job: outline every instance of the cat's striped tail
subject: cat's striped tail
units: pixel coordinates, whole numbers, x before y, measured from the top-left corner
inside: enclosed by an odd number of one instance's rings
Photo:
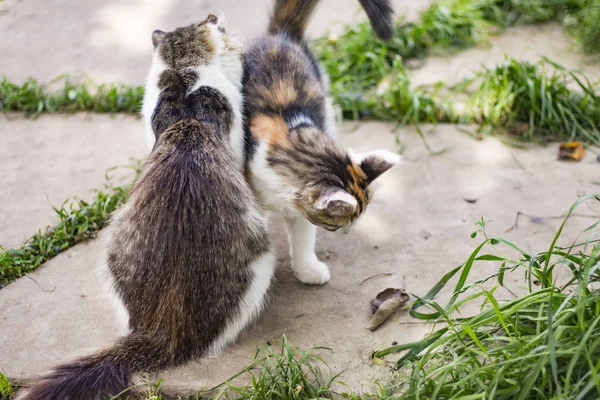
[[[319,0],[275,0],[274,10],[271,16],[268,32],[274,34],[285,32],[292,38],[296,40],[302,40],[310,17]],[[365,11],[376,34],[380,39],[389,40],[393,33],[392,8],[389,0],[358,0]]]
[[[16,400],[77,400],[81,399],[92,400],[118,395],[125,392],[124,397],[135,398],[137,393],[132,389],[132,377],[134,373],[139,371],[150,372],[161,369],[173,364],[174,358],[163,346],[148,338],[140,335],[131,334],[122,338],[111,347],[62,365],[55,368],[32,386],[21,389],[17,394]]]

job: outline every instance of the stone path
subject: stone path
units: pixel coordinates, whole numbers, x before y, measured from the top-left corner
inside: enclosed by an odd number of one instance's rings
[[[581,193],[595,190],[591,182],[598,177],[598,167],[592,154],[580,163],[556,162],[556,148],[509,149],[494,139],[475,141],[452,126],[440,125],[429,138],[436,148],[449,148],[442,156],[430,156],[412,129],[402,130],[401,134],[407,146],[406,159],[403,165],[382,178],[373,204],[350,235],[323,234],[318,254],[331,265],[333,279],[324,287],[308,287],[296,281],[289,268],[289,258],[280,221],[273,221],[272,232],[277,249],[279,268],[271,304],[253,328],[219,358],[199,361],[162,374],[167,390],[184,393],[216,384],[250,362],[257,346],[286,334],[292,344],[306,348],[317,346],[331,347],[333,353],[323,353],[335,373],[345,369],[345,381],[358,390],[387,372],[386,367],[370,365],[369,356],[373,350],[389,346],[394,341],[405,342],[422,338],[429,328],[412,320],[405,312],[400,313],[373,334],[363,328],[369,317],[369,302],[374,295],[387,287],[405,287],[409,292],[423,294],[447,271],[466,259],[478,242],[469,238],[474,222],[483,217],[494,221],[490,226],[490,234],[502,234],[516,241],[526,250],[544,250],[557,224],[534,224],[522,219],[518,229],[504,233],[512,224],[518,210],[540,216],[560,215]],[[101,255],[101,239],[74,247],[52,260],[32,274],[0,290],[0,367],[12,378],[26,382],[35,374],[66,358],[109,343],[117,335],[113,312],[93,268]],[[379,123],[354,124],[346,123],[343,128],[345,144],[359,151],[380,148],[395,148],[391,125]],[[574,234],[592,223],[580,217],[569,225],[565,237],[572,241]],[[508,285],[520,286],[522,273],[507,278]],[[474,276],[486,276],[492,269],[474,270]],[[599,215],[598,210],[585,209],[586,213]],[[478,200],[474,204],[464,201],[465,197]]]
[[[75,78],[90,78],[98,82],[124,82],[130,84],[144,84],[152,56],[151,33],[154,29],[170,30],[205,18],[208,13],[224,12],[229,26],[242,41],[247,42],[265,31],[272,4],[271,0],[155,0],[88,0],[80,2],[68,0],[5,0],[0,3],[0,31],[5,39],[0,42],[0,52],[3,61],[0,67],[0,74],[18,82],[30,76],[46,82],[68,72]],[[357,0],[324,0],[319,6],[307,29],[311,37],[318,37],[327,32],[332,24],[354,22],[364,17]],[[418,11],[427,7],[432,0],[393,0],[396,13],[413,19],[417,17]]]
[[[354,389],[368,389],[373,378],[386,375],[388,368],[369,363],[371,350],[421,338],[430,329],[400,312],[374,334],[363,328],[369,317],[369,299],[388,286],[404,287],[412,293],[423,294],[448,270],[465,260],[477,242],[468,238],[474,223],[482,217],[493,221],[489,231],[515,240],[526,250],[543,250],[553,234],[557,221],[539,225],[523,219],[516,230],[506,233],[519,210],[538,216],[554,216],[562,214],[579,195],[596,191],[599,165],[591,152],[581,163],[556,162],[556,146],[518,150],[504,146],[494,139],[475,141],[453,127],[439,125],[426,137],[434,150],[449,149],[441,156],[430,156],[412,127],[398,131],[407,150],[405,164],[383,177],[374,202],[350,236],[322,234],[318,254],[331,265],[333,280],[324,287],[309,287],[296,282],[289,268],[289,258],[280,221],[274,220],[271,231],[278,253],[279,267],[271,304],[254,327],[220,358],[199,361],[161,375],[168,390],[184,393],[216,384],[250,362],[257,346],[286,334],[293,345],[304,347],[325,346],[334,350],[323,354],[335,373],[346,369],[345,379]],[[0,4],[0,44],[0,73],[17,82],[31,75],[45,82],[65,72],[99,82],[116,81],[142,85],[150,61],[150,32],[157,28],[168,29],[191,22],[189,17],[222,8],[238,35],[247,40],[263,30],[270,0],[234,1],[137,0],[129,2],[92,0],[81,3],[64,0],[4,0]],[[0,244],[7,247],[17,246],[34,232],[57,221],[48,203],[58,205],[70,195],[91,196],[91,190],[102,186],[106,168],[127,163],[127,158],[145,156],[142,121],[131,117],[80,114],[73,116],[45,116],[33,121],[18,116],[0,117]],[[78,245],[50,261],[35,272],[0,291],[0,368],[12,378],[24,382],[57,362],[111,342],[117,336],[113,313],[94,270],[102,251],[101,239]],[[507,52],[514,57],[534,60],[545,54],[568,67],[581,67],[591,76],[600,77],[598,65],[587,65],[571,51],[573,41],[556,23],[544,26],[517,28],[491,39],[492,46],[475,48],[449,57],[429,57],[424,67],[411,73],[416,84],[444,80],[450,83],[468,75],[482,63],[495,63]],[[358,151],[379,148],[396,149],[391,125],[380,123],[345,123],[341,129],[344,144]],[[353,21],[360,17],[357,4],[348,7],[348,0],[324,0],[309,29],[313,37],[323,34],[334,21]],[[396,10],[411,19],[431,2],[395,0]],[[565,244],[592,221],[576,217],[565,231]],[[582,210],[587,214],[599,215],[598,208]],[[508,278],[519,286],[522,275]],[[484,277],[491,269],[474,271]],[[477,199],[469,204],[464,198]]]
[[[129,157],[144,158],[146,151],[143,123],[136,118],[120,115],[114,116],[82,113],[66,117],[43,115],[34,120],[13,114],[8,118],[0,115],[0,167],[2,172],[0,179],[0,244],[8,248],[17,247],[38,230],[57,223],[58,218],[50,206],[59,206],[68,196],[78,196],[85,199],[93,198],[93,189],[101,189],[107,169],[122,165],[131,165]],[[116,179],[127,170],[116,171],[114,182],[118,184],[122,180]],[[129,184],[131,178],[124,181]]]

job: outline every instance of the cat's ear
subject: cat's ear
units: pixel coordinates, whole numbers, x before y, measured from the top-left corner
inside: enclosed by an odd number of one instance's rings
[[[377,150],[366,153],[353,154],[350,150],[351,157],[361,168],[366,175],[368,183],[372,182],[384,173],[399,163],[403,159],[400,155],[384,150]]]
[[[316,203],[316,208],[325,211],[328,215],[339,216],[345,216],[354,213],[358,203],[356,199],[345,190],[337,188],[327,188],[322,190],[320,195]]]
[[[152,34],[152,42],[155,49],[160,43],[163,39],[166,33],[160,30],[155,30]]]

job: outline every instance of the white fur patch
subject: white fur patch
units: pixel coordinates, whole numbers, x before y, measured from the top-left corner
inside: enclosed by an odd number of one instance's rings
[[[297,114],[289,121],[287,125],[289,130],[292,130],[302,125],[307,125],[312,127],[315,125],[314,124],[313,120],[309,117],[303,114]]]
[[[249,268],[253,274],[252,283],[242,299],[237,315],[228,323],[225,329],[217,339],[212,343],[209,351],[210,355],[214,356],[222,352],[224,348],[235,340],[242,330],[246,328],[251,321],[259,314],[263,307],[266,294],[270,286],[275,267],[276,259],[274,253],[270,251],[261,256],[249,265]]]
[[[319,67],[325,92],[328,94],[325,98],[325,117],[324,128],[327,135],[335,140],[337,131],[336,126],[336,114],[334,106],[334,102],[330,92],[330,79],[324,68],[319,63]]]
[[[376,150],[369,152],[356,154],[350,150],[348,151],[350,156],[359,166],[361,162],[366,158],[371,156],[382,159],[389,164],[396,165],[402,161],[402,156],[389,151],[380,149],[381,150]]]
[[[106,273],[104,275],[104,283],[105,289],[109,295],[110,301],[112,305],[116,312],[116,325],[119,331],[119,335],[127,335],[130,331],[130,325],[129,327],[130,316],[128,311],[124,305],[121,298],[117,293],[114,286],[114,279],[108,271],[106,266],[100,266],[99,269],[106,269]]]
[[[158,51],[155,51],[153,57],[151,67],[147,78],[142,109],[142,114],[145,125],[145,133],[148,150],[151,151],[156,141],[154,132],[152,128],[151,118],[159,98],[160,92],[158,85],[160,74],[168,68],[159,55]]]
[[[251,172],[251,185],[255,192],[258,200],[262,206],[271,211],[277,211],[287,216],[300,216],[300,214],[293,205],[296,193],[298,189],[291,186],[284,181],[269,165],[267,160],[268,152],[268,144],[259,141],[254,156],[249,165]]]
[[[356,198],[347,192],[343,190],[338,190],[319,196],[319,201],[316,207],[320,209],[325,209],[328,203],[332,201],[341,201],[345,202],[349,204],[355,209],[358,205]]]
[[[129,313],[115,289],[115,283],[114,278],[108,269],[106,249],[108,244],[108,240],[113,237],[112,228],[113,223],[112,222],[106,230],[108,231],[106,237],[107,238],[103,244],[104,250],[101,261],[97,264],[96,272],[103,282],[104,290],[108,295],[110,300],[109,300],[116,312],[116,325],[121,335],[127,335],[130,331],[130,327],[129,322],[130,318]]]
[[[324,126],[326,134],[330,137],[334,139],[336,138],[336,116],[333,99],[329,95],[325,99],[325,122]]]
[[[229,133],[229,143],[239,166],[243,168],[244,160],[244,135],[242,121],[243,96],[241,90],[228,79],[227,73],[234,74],[239,72],[238,82],[241,78],[241,61],[237,61],[240,67],[238,72],[235,72],[235,65],[230,65],[226,69],[222,62],[226,59],[220,60],[216,57],[209,65],[198,67],[197,71],[200,78],[191,90],[194,91],[203,86],[206,86],[214,88],[224,95],[230,102],[233,112],[233,119],[231,129]]]

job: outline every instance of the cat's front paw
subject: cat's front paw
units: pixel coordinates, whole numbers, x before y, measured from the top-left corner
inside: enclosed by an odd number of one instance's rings
[[[326,264],[318,260],[312,260],[314,261],[299,263],[295,263],[293,266],[294,273],[297,278],[302,282],[306,284],[315,285],[322,285],[330,280],[330,273]]]

